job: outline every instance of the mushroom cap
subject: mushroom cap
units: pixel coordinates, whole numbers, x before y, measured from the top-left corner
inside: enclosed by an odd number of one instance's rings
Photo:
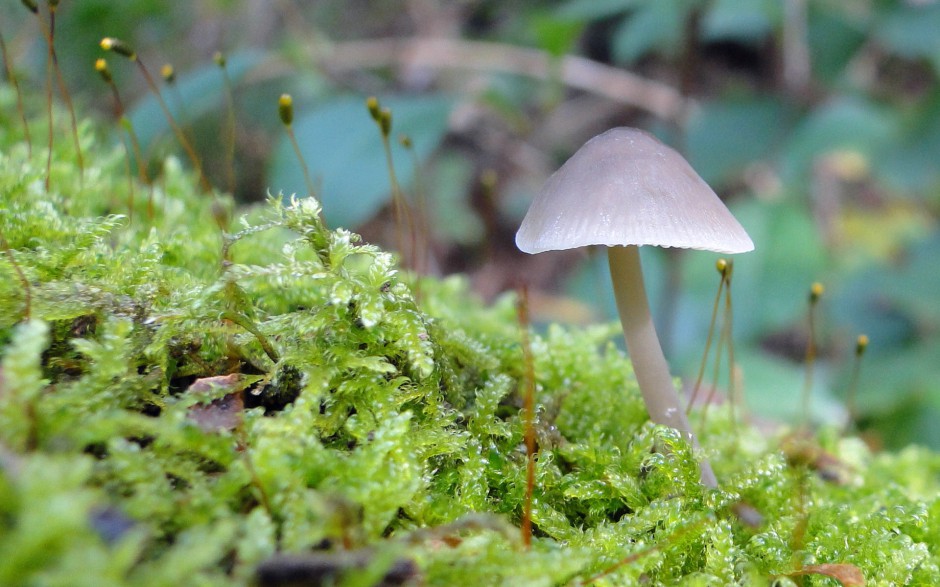
[[[755,249],[752,240],[715,193],[680,154],[648,133],[634,128],[618,127],[594,137],[585,144],[551,176],[533,201],[516,235],[517,248],[527,253],[569,249],[590,245],[648,245],[697,249],[729,254],[745,252]]]

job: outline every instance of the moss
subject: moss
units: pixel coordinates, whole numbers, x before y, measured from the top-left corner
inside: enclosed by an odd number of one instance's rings
[[[154,189],[154,217],[147,216],[146,186],[140,186],[131,221],[121,152],[101,146],[88,123],[81,129],[89,165],[80,184],[66,143],[57,146],[51,192],[42,190],[42,161],[28,159],[9,120],[0,137],[0,227],[28,284],[28,292],[7,255],[0,259],[0,584],[136,585],[273,583],[288,576],[352,584],[403,581],[428,584],[625,585],[834,584],[825,574],[794,574],[815,565],[854,565],[872,585],[939,584],[937,549],[940,544],[939,456],[914,447],[899,454],[872,454],[858,441],[825,431],[794,450],[713,412],[701,440],[722,482],[715,492],[701,487],[696,457],[674,432],[648,423],[628,362],[612,341],[619,333],[613,325],[571,330],[556,326],[531,334],[538,402],[533,548],[525,550],[518,535],[525,490],[525,461],[519,388],[524,368],[512,297],[485,306],[474,299],[462,278],[418,279],[398,271],[394,257],[342,229],[326,230],[313,199],[280,204],[280,197],[242,214],[224,235],[212,219],[213,197],[198,193],[195,180],[171,159]],[[761,514],[754,525],[741,512],[744,504]],[[0,92],[4,112],[12,98]]]

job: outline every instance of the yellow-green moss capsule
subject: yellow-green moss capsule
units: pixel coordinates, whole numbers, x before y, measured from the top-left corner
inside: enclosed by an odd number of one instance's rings
[[[482,171],[480,178],[481,185],[488,191],[492,191],[496,187],[498,180],[498,175],[495,169],[487,168]]]
[[[161,76],[167,84],[173,84],[175,81],[175,69],[171,64],[167,63],[162,66],[160,70],[160,74]]]
[[[224,54],[220,51],[216,51],[213,55],[213,60],[219,67],[224,68],[227,62]]]
[[[856,348],[856,356],[861,357],[865,352],[869,343],[869,339],[867,335],[862,334],[857,337]]]
[[[95,69],[106,83],[111,84],[113,81],[111,74],[108,67],[107,61],[102,58],[98,58],[95,63]]]
[[[105,37],[100,42],[100,47],[106,51],[112,51],[118,54],[126,57],[132,60],[136,60],[137,58],[136,52],[126,43],[118,39],[110,37]]]
[[[366,99],[366,105],[369,113],[373,120],[379,123],[381,115],[379,101],[374,95]]]
[[[392,124],[392,114],[390,109],[386,108],[382,108],[380,113],[380,117],[378,121],[382,134],[387,137],[390,135]]]
[[[23,5],[34,14],[38,14],[38,4],[31,0],[21,0]]]
[[[278,110],[280,119],[285,126],[291,126],[293,119],[293,103],[291,95],[285,93],[280,96],[278,103]]]
[[[810,295],[809,299],[811,304],[815,304],[818,300],[824,293],[825,289],[823,285],[819,282],[814,282],[810,289]]]
[[[399,142],[401,146],[407,149],[411,149],[413,145],[411,140],[409,136],[405,134],[399,134]]]

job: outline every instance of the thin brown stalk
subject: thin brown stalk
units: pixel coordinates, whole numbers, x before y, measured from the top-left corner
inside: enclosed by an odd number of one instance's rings
[[[690,413],[700,390],[714,333],[719,306],[725,283],[725,277],[724,273],[727,263],[724,259],[720,259],[716,265],[720,275],[720,281],[714,302],[703,354],[695,384],[687,405],[686,414]]]
[[[416,245],[417,249],[415,256],[415,270],[420,274],[427,274],[430,270],[430,251],[431,237],[428,219],[428,208],[426,191],[424,185],[420,161],[410,138],[406,135],[400,135],[399,140],[400,144],[410,153],[412,161],[414,180],[414,200],[413,219],[416,231],[419,237]]]
[[[529,334],[530,322],[528,310],[528,294],[526,286],[522,286],[518,292],[517,312],[520,329],[524,371],[523,376],[523,409],[524,437],[527,458],[526,481],[521,528],[522,542],[526,549],[531,548],[532,536],[532,503],[535,481],[536,449],[535,426],[535,375],[534,362]]]
[[[226,109],[224,138],[225,146],[225,166],[227,190],[230,194],[234,194],[236,181],[235,172],[235,153],[236,131],[235,101],[233,87],[227,68],[226,58],[220,53],[216,53],[214,59],[221,69],[225,94],[225,105]]]
[[[31,136],[25,110],[21,88],[20,87],[8,53],[6,45],[1,33],[0,35],[0,51],[2,51],[2,58],[7,76],[14,89],[17,99],[17,107],[22,123],[28,151],[28,156],[32,158],[32,143]]]
[[[854,430],[858,424],[857,391],[860,376],[862,359],[869,343],[868,335],[862,334],[857,337],[856,342],[855,355],[850,382],[847,393],[846,402],[848,414],[848,419],[846,431]]]
[[[413,218],[400,186],[394,166],[390,140],[392,125],[392,114],[389,108],[381,108],[376,97],[370,97],[366,103],[368,111],[379,128],[392,192],[393,212],[396,226],[397,240],[397,247],[401,255],[405,255],[404,240],[406,231],[410,237],[409,261],[408,266],[412,269],[416,269],[417,240],[416,229]]]
[[[84,175],[84,161],[77,126],[77,120],[72,100],[60,68],[58,64],[57,54],[54,43],[56,7],[56,3],[49,2],[49,22],[48,27],[37,11],[37,20],[47,43],[48,50],[47,57],[47,68],[51,67],[51,72],[47,72],[47,94],[48,114],[50,127],[49,132],[49,153],[47,157],[47,168],[46,189],[49,190],[49,179],[51,172],[52,149],[54,139],[52,125],[53,121],[52,114],[52,78],[54,77],[61,96],[67,107],[70,117],[72,135],[76,151],[76,162],[78,166],[80,185],[83,185]]]
[[[31,315],[31,307],[32,295],[30,283],[18,262],[17,262],[10,246],[1,228],[0,229],[0,245],[12,266],[22,286],[24,295],[24,320],[29,320]]]
[[[304,159],[295,135],[291,126],[286,126],[285,128],[295,154],[301,166],[304,179],[307,190],[310,197],[316,197],[316,193],[313,182],[310,175],[308,167]]]
[[[161,93],[152,76],[142,60],[134,53],[132,59],[137,65],[151,91],[154,95],[162,111],[177,139],[185,151],[199,177],[200,188],[205,192],[211,191],[211,185],[208,181],[204,173],[202,164],[192,145],[184,133],[181,127],[177,124],[161,94]]]
[[[811,285],[809,300],[809,305],[807,314],[808,334],[807,346],[805,358],[805,377],[802,398],[802,416],[804,425],[808,427],[810,423],[810,403],[814,377],[815,361],[817,357],[816,328],[816,309],[819,300],[824,291],[823,285],[817,282]]]
[[[146,162],[143,157],[139,142],[131,121],[125,117],[125,109],[118,89],[108,69],[106,60],[100,58],[95,65],[96,69],[110,88],[114,102],[115,114],[119,124],[128,135],[138,170],[140,181],[148,186],[149,190],[148,201],[148,219],[152,220],[154,216],[153,204],[154,196],[154,187],[148,172]],[[133,211],[133,191],[130,207]],[[125,152],[127,155],[127,148],[125,144]]]
[[[724,335],[726,340],[728,351],[728,365],[729,369],[728,382],[728,397],[730,405],[732,424],[736,421],[739,398],[736,383],[736,369],[735,354],[733,340],[733,307],[731,293],[731,281],[733,269],[733,265],[729,262],[725,280],[726,281]]]

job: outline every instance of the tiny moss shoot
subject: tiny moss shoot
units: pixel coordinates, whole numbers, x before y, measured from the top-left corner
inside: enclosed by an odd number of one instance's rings
[[[381,107],[379,100],[373,95],[366,100],[367,110],[379,129],[386,161],[386,165],[391,187],[394,216],[397,232],[397,247],[400,254],[404,256],[408,255],[409,267],[416,270],[417,240],[417,228],[409,206],[400,187],[394,167],[390,138],[392,127],[392,113],[390,109]],[[406,233],[410,237],[406,253],[405,236]]]
[[[8,53],[6,44],[2,34],[0,34],[0,53],[2,53],[2,57],[7,78],[14,89],[16,96],[17,110],[23,127],[24,137],[30,157],[32,156],[32,141],[28,121],[26,116],[22,93],[12,61]]]
[[[48,193],[50,186],[52,156],[53,158],[54,132],[52,87],[54,78],[70,116],[71,128],[76,154],[76,163],[79,169],[79,185],[84,182],[84,159],[78,133],[78,128],[76,116],[70,93],[58,64],[58,58],[55,46],[55,29],[56,17],[59,1],[48,2],[48,25],[44,20],[35,2],[24,2],[25,6],[36,15],[37,21],[47,45],[46,83],[47,114],[49,127],[48,138],[47,172],[45,188]]]
[[[154,187],[149,174],[147,162],[143,155],[138,138],[131,121],[125,115],[125,108],[117,86],[110,71],[107,61],[103,58],[98,58],[95,63],[95,69],[103,80],[110,88],[114,102],[115,114],[118,124],[127,135],[130,142],[139,176],[141,182],[148,186],[149,192],[147,206],[147,216],[150,221],[154,216]],[[129,190],[129,217],[133,220],[133,185],[131,182]],[[125,145],[125,154],[129,157]]]
[[[236,121],[234,90],[228,73],[226,56],[218,50],[213,56],[214,63],[219,67],[223,80],[225,107],[225,119],[223,135],[223,141],[225,154],[224,165],[227,191],[231,194],[235,192],[236,183],[235,164]]]
[[[399,144],[408,151],[411,157],[414,177],[414,206],[412,212],[412,219],[416,236],[415,253],[415,271],[420,274],[427,274],[430,270],[432,239],[429,220],[428,200],[423,175],[424,175],[420,160],[410,137],[402,132],[399,136]]]
[[[211,186],[204,174],[201,161],[187,137],[172,115],[160,91],[148,69],[135,51],[127,43],[112,37],[104,37],[99,44],[102,50],[115,52],[117,54],[125,57],[136,64],[151,92],[157,101],[167,121],[174,133],[178,141],[185,151],[199,178],[199,184],[203,192],[211,192]]]
[[[861,334],[857,336],[854,352],[854,356],[852,368],[852,372],[846,396],[846,403],[848,414],[847,430],[854,430],[858,424],[858,416],[857,397],[862,361],[869,344],[869,338],[866,334]]]
[[[294,117],[293,100],[291,95],[285,93],[280,96],[278,102],[278,112],[281,122],[284,127],[302,170],[306,187],[308,192],[308,197],[316,198],[317,194],[306,163],[299,146],[292,126]]]
[[[186,110],[186,104],[181,95],[177,81],[176,71],[173,65],[169,63],[164,63],[160,69],[160,76],[172,97],[176,110],[184,121],[188,121],[190,118]],[[188,122],[179,125],[187,141],[193,142]]]
[[[727,347],[728,365],[728,401],[732,422],[736,421],[738,410],[744,408],[743,398],[739,397],[737,382],[737,368],[735,358],[733,332],[733,305],[732,296],[733,260],[728,260],[724,270],[725,292],[725,309],[722,334]]]
[[[721,258],[716,263],[716,268],[719,274],[719,283],[714,302],[707,334],[702,358],[694,386],[685,412],[690,413],[700,391],[709,353],[714,335],[719,306],[726,283],[726,270],[728,266],[728,260]]]
[[[802,397],[802,408],[803,422],[805,426],[810,426],[810,408],[811,396],[814,378],[815,363],[817,356],[816,323],[816,309],[825,289],[822,283],[816,281],[811,285],[808,297],[807,324],[807,345],[805,357],[805,376]]]

